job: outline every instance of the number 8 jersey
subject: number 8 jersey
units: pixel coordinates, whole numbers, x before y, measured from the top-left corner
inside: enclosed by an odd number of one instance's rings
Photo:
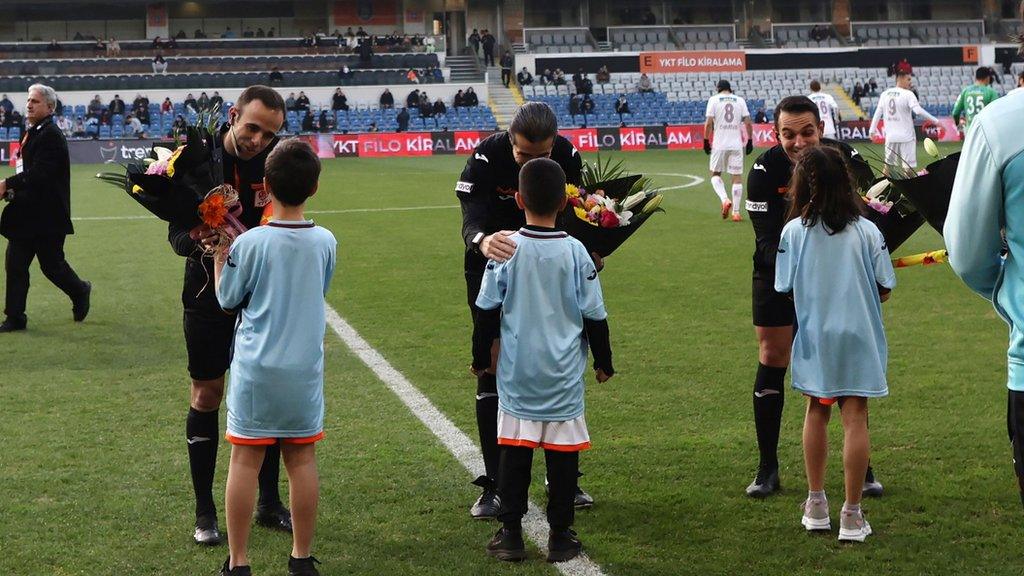
[[[750,116],[745,99],[732,93],[724,92],[711,97],[707,103],[706,117],[713,119],[713,135],[712,150],[742,150],[744,145],[741,128],[744,119]]]

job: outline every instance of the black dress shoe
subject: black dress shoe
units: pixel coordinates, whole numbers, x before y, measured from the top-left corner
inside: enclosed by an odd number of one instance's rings
[[[549,534],[547,562],[552,563],[568,561],[578,556],[582,550],[582,544],[573,530],[562,530],[556,531],[552,530]]]
[[[282,505],[279,501],[277,504],[262,506],[257,506],[256,510],[255,519],[256,523],[262,526],[279,531],[292,533],[292,520],[290,511]]]
[[[781,488],[777,468],[771,468],[759,467],[756,477],[746,489],[746,494],[751,497],[758,498],[764,498],[776,492]]]
[[[514,562],[519,562],[526,559],[527,556],[521,530],[515,531],[505,527],[501,527],[486,547],[487,554],[503,561]]]
[[[73,299],[73,318],[75,322],[82,322],[88,315],[90,308],[90,299],[92,287],[91,282],[85,281],[85,289],[83,293]]]
[[[12,332],[25,330],[27,325],[27,320],[18,321],[8,318],[2,323],[0,323],[0,333]]]
[[[222,541],[222,537],[215,517],[204,517],[197,518],[193,538],[196,544],[207,546],[214,546],[219,545]]]

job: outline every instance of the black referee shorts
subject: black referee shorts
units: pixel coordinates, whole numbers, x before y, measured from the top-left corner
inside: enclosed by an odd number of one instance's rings
[[[216,299],[212,275],[207,279],[204,268],[190,257],[186,266],[185,280],[182,294],[184,335],[188,359],[188,370],[191,378],[195,380],[213,380],[224,376],[231,362],[234,335],[237,315],[225,313]]]
[[[774,286],[775,279],[774,275],[754,270],[752,287],[753,321],[754,326],[765,327],[781,327],[794,325],[795,321],[794,303],[789,296],[775,291]]]

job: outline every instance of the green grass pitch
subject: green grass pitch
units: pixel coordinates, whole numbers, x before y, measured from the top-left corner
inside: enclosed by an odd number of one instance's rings
[[[764,502],[743,495],[757,462],[750,398],[757,351],[750,320],[751,226],[720,220],[718,201],[707,183],[667,191],[664,209],[610,259],[602,275],[618,375],[602,386],[589,379],[586,410],[595,448],[582,456],[583,485],[598,501],[593,510],[578,512],[576,526],[589,554],[609,575],[744,574],[1017,574],[1021,512],[1004,425],[1006,328],[986,302],[969,292],[945,265],[898,270],[899,286],[883,309],[890,346],[890,398],[871,402],[872,461],[887,494],[864,505],[876,533],[863,545],[839,545],[834,536],[809,536],[800,525],[798,505],[806,493],[800,444],[803,400],[788,393],[780,452],[783,493]],[[145,214],[124,195],[91,178],[99,166],[79,166],[72,173],[76,234],[67,241],[68,260],[95,287],[92,313],[83,325],[72,324],[69,302],[33,266],[28,332],[0,336],[0,550],[0,575],[214,574],[227,550],[198,548],[191,543],[192,501],[183,431],[188,398],[180,303],[183,264],[166,243],[166,226],[155,219],[92,219]],[[315,220],[339,237],[339,264],[328,302],[472,438],[476,436],[459,217],[453,187],[466,157],[327,160],[318,194],[309,205]],[[315,550],[325,574],[555,574],[536,554],[525,565],[512,567],[487,558],[482,549],[497,525],[469,521],[467,509],[477,494],[468,473],[342,343],[327,331],[327,438],[319,447],[323,494]],[[697,152],[622,153],[631,170],[653,174],[661,186],[679,186],[706,175],[707,157]],[[290,545],[287,536],[255,528],[251,541],[256,574],[282,574]],[[834,421],[827,485],[835,516],[842,501],[839,423]],[[924,229],[901,249],[902,255],[942,247],[940,236]],[[216,491],[223,526],[223,490],[229,446],[222,441]],[[532,497],[543,503],[542,459],[538,457]],[[401,211],[363,210],[426,206],[437,208]]]

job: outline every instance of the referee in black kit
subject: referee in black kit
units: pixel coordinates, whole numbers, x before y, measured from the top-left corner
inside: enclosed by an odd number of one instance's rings
[[[565,172],[567,183],[580,185],[582,176],[582,160],[577,150],[567,139],[558,134],[557,117],[547,104],[529,101],[517,111],[507,131],[494,134],[482,141],[469,159],[456,185],[456,192],[461,204],[463,216],[462,236],[466,247],[464,265],[469,309],[475,325],[478,310],[475,305],[486,264],[489,259],[504,261],[512,256],[516,244],[507,237],[525,225],[525,216],[515,202],[521,165],[535,158],[549,158],[557,162]],[[479,435],[486,473],[473,481],[483,492],[469,512],[474,519],[496,518],[501,503],[496,488],[499,460],[497,437],[498,400],[495,374],[496,360],[492,358],[492,366],[472,366],[477,378],[476,410]],[[592,506],[593,499],[577,486],[575,500],[576,508]],[[599,257],[594,254],[599,270],[602,264]],[[496,358],[496,348],[491,355]]]
[[[169,241],[176,253],[186,257],[182,295],[184,332],[191,383],[190,405],[186,421],[186,435],[191,476],[196,499],[194,540],[197,544],[216,545],[222,541],[212,492],[218,445],[221,438],[219,427],[219,409],[223,399],[226,372],[229,367],[236,317],[223,311],[214,292],[212,258],[203,254],[203,246],[211,239],[212,234],[195,241],[190,235],[190,228],[173,224],[169,224]],[[277,142],[277,135],[285,121],[285,102],[273,88],[256,85],[245,89],[228,112],[228,123],[222,126],[217,136],[223,143],[223,180],[237,189],[243,210],[240,219],[248,229],[258,226],[269,197],[263,188],[264,166],[267,156]],[[256,513],[257,524],[291,532],[291,515],[281,502],[278,486],[280,459],[279,446],[268,446],[259,476],[260,495]]]

